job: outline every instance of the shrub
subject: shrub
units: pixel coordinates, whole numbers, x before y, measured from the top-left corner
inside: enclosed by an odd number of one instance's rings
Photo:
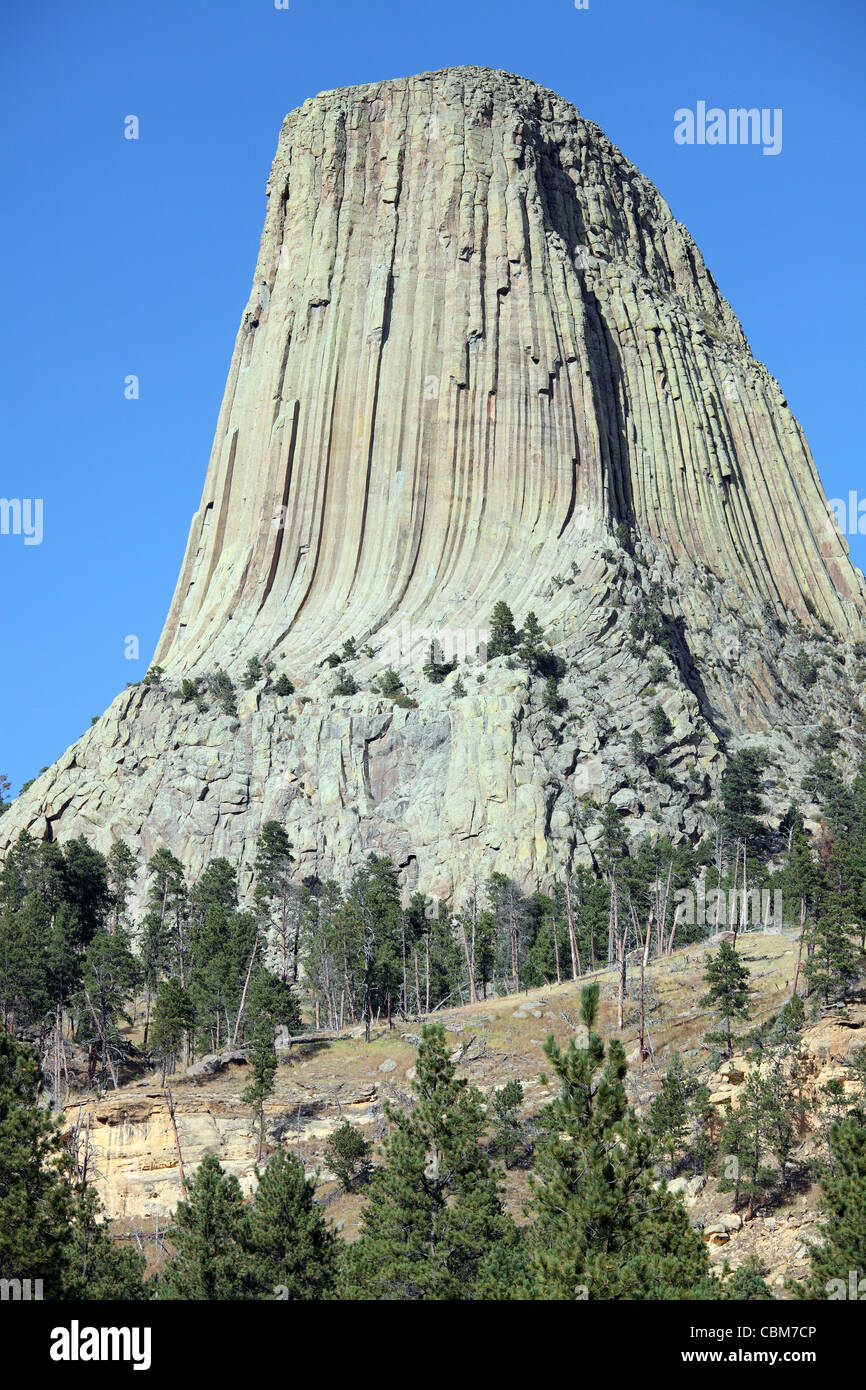
[[[368,1166],[368,1156],[371,1146],[358,1129],[351,1125],[347,1120],[331,1134],[325,1142],[325,1151],[328,1164],[346,1190],[350,1189],[355,1181],[366,1172]]]
[[[294,685],[283,672],[278,678],[274,686],[274,693],[279,696],[288,696],[293,694],[295,690]]]
[[[450,674],[456,667],[456,660],[449,663],[441,661],[441,650],[435,641],[431,641],[428,659],[422,669],[424,676],[432,683],[438,684],[443,682],[446,676]]]
[[[231,716],[237,716],[237,709],[235,688],[228,674],[222,668],[218,668],[208,679],[208,688],[223,712]]]
[[[243,685],[246,690],[251,690],[263,677],[265,673],[264,667],[261,660],[258,656],[253,656],[249,660],[245,671],[242,680]]]
[[[353,676],[349,673],[341,670],[339,678],[336,684],[331,691],[331,696],[351,696],[358,692],[359,688]]]
[[[564,706],[565,702],[558,692],[558,682],[554,676],[550,676],[546,679],[542,700],[544,707],[555,714],[560,713]]]
[[[392,667],[388,667],[380,676],[378,680],[378,692],[387,697],[394,698],[403,692],[403,683],[398,673]]]
[[[660,740],[669,737],[673,732],[673,725],[663,708],[659,704],[652,709],[650,720],[652,732],[656,739]]]
[[[808,688],[812,686],[817,679],[819,668],[818,662],[802,649],[798,649],[793,661],[793,669],[803,685]]]
[[[672,771],[664,758],[657,758],[652,772],[657,783],[674,787],[676,784],[676,780]]]

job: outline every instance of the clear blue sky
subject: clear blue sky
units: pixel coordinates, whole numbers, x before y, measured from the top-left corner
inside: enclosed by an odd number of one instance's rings
[[[0,88],[5,138],[0,171],[6,206],[0,229],[4,288],[0,497],[44,498],[44,542],[26,548],[22,537],[0,536],[1,765],[16,787],[62,753],[125,684],[143,675],[165,616],[200,492],[235,333],[248,295],[264,212],[264,188],[283,114],[319,90],[466,63],[503,67],[557,90],[600,126],[657,186],[695,237],[757,354],[779,379],[807,433],[829,496],[866,495],[864,356],[863,0],[726,0],[595,0],[582,12],[569,0],[438,0],[432,4],[293,0],[281,11],[269,0],[152,0],[136,6],[103,0],[25,4],[4,6]],[[676,146],[673,111],[701,100],[709,105],[783,108],[783,150],[776,158],[757,148]],[[132,372],[141,378],[140,400],[125,401],[122,382]],[[123,659],[127,634],[140,637],[141,661]],[[123,140],[123,118],[140,117],[140,140]],[[866,568],[866,536],[851,539],[855,561]]]

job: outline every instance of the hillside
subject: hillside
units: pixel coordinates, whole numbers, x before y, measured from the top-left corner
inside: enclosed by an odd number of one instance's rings
[[[279,1142],[298,1154],[309,1172],[319,1172],[319,1195],[330,1220],[351,1240],[365,1194],[345,1194],[328,1170],[323,1141],[346,1118],[374,1143],[385,1135],[384,1100],[402,1108],[410,1102],[419,1020],[386,1027],[379,1021],[366,1045],[359,1029],[343,1040],[281,1047],[274,1093],[267,1102],[267,1156]],[[172,1208],[181,1196],[178,1157],[166,1096],[158,1074],[148,1073],[95,1100],[84,1094],[66,1108],[67,1124],[88,1132],[89,1170],[118,1232],[140,1243],[157,1267],[164,1256],[162,1241]],[[733,1270],[754,1254],[779,1293],[787,1278],[802,1276],[807,1268],[806,1240],[817,1238],[822,1214],[820,1190],[810,1177],[809,1161],[824,1144],[820,1115],[812,1113],[800,1127],[792,1157],[790,1186],[776,1190],[747,1222],[745,1204],[734,1214],[732,1194],[718,1191],[718,1177],[682,1172],[671,1185],[685,1199],[692,1224],[704,1230],[714,1264],[729,1263]],[[524,1085],[523,1118],[529,1121],[553,1091],[539,1079],[545,1065],[541,1046],[549,1033],[562,1043],[583,1030],[577,1021],[580,981],[435,1012],[452,1038],[460,1072],[488,1097],[512,1078]],[[711,1014],[698,1003],[705,987],[703,974],[710,945],[696,945],[653,961],[647,973],[647,1034],[654,1053],[641,1067],[637,1061],[636,974],[633,970],[623,1040],[630,1060],[629,1099],[644,1116],[674,1050],[710,1081],[712,1105],[718,1117],[737,1100],[738,1089],[751,1064],[739,1054],[710,1075],[703,1040]],[[213,1153],[248,1193],[254,1185],[256,1125],[241,1097],[249,1067],[234,1059],[209,1076],[200,1063],[167,1079],[175,1109],[178,1140],[188,1178],[205,1153]],[[830,1080],[843,1078],[850,1096],[857,1089],[845,1061],[866,1044],[866,998],[860,993],[845,1007],[804,1028],[798,1047],[785,1049],[783,1067],[800,1062],[805,1094],[815,1101]],[[789,995],[797,951],[793,933],[752,933],[740,938],[740,954],[752,973],[752,1027],[774,1016]],[[613,971],[601,971],[601,1028],[605,1036],[616,1027],[616,982]],[[527,1193],[525,1166],[503,1170],[508,1207],[519,1220]],[[709,1129],[718,1134],[719,1118]]]

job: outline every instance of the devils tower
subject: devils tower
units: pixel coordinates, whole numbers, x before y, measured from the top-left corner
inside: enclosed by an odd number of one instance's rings
[[[779,814],[800,782],[806,738],[828,718],[841,733],[840,757],[852,759],[864,748],[858,645],[866,636],[866,587],[833,520],[806,442],[776,380],[757,361],[694,243],[650,182],[573,105],[528,80],[471,66],[319,94],[285,118],[268,186],[266,217],[250,300],[242,316],[202,496],[154,663],[162,679],[121,692],[100,720],[14,803],[0,822],[0,851],[24,828],[42,839],[85,834],[101,849],[124,837],[146,857],[165,844],[196,873],[215,854],[248,865],[263,820],[285,823],[304,874],[341,874],[371,849],[393,855],[407,886],[451,897],[496,866],[525,886],[544,886],[561,866],[593,855],[595,831],[580,806],[614,802],[629,833],[699,837],[727,755],[750,740],[771,748]],[[525,662],[483,658],[484,634],[496,602],[538,617],[557,670],[556,698]],[[421,671],[431,641],[450,642],[461,664],[435,684]],[[241,682],[251,658],[287,678],[279,695],[266,677]],[[403,682],[398,700],[378,688],[387,667]],[[212,676],[223,671],[238,691],[222,700]],[[321,663],[333,652],[345,656],[340,672]],[[658,776],[635,756],[651,747]]]

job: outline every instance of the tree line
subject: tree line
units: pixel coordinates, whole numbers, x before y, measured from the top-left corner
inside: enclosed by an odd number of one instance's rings
[[[478,1089],[457,1075],[444,1028],[426,1025],[421,1037],[410,1106],[398,1111],[386,1107],[388,1130],[375,1167],[365,1166],[363,1207],[357,1239],[346,1243],[328,1223],[312,1176],[281,1146],[259,1170],[253,1196],[245,1202],[237,1181],[209,1154],[189,1181],[168,1233],[168,1260],[147,1279],[143,1256],[111,1238],[95,1197],[48,1110],[39,1104],[40,1074],[31,1049],[0,1033],[0,1277],[40,1279],[44,1298],[220,1300],[766,1300],[775,1296],[752,1261],[736,1271],[712,1271],[701,1233],[692,1229],[684,1203],[657,1178],[663,1150],[676,1146],[683,1073],[674,1063],[645,1124],[626,1101],[626,1055],[618,1037],[606,1043],[596,1030],[600,989],[595,982],[582,991],[581,1016],[587,1040],[560,1047],[551,1036],[544,1048],[555,1094],[538,1112],[526,1224],[518,1224],[504,1206],[501,1161],[514,1141],[514,1091],[503,1106],[489,1106]],[[829,1127],[829,1161],[823,1179],[828,1220],[805,1281],[791,1288],[799,1297],[846,1297],[850,1272],[866,1264],[866,1088]],[[350,1184],[368,1145],[346,1123],[329,1141],[342,1176]]]

